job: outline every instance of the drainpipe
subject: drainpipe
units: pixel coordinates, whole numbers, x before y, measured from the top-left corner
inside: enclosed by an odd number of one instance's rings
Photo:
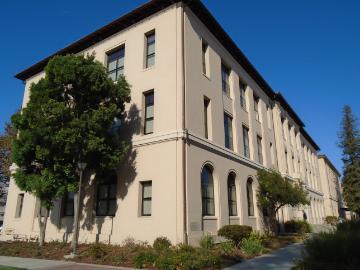
[[[183,136],[182,145],[183,149],[182,153],[183,183],[183,217],[184,239],[184,244],[188,244],[187,220],[187,190],[186,175],[187,171],[186,162],[186,148],[188,132],[186,128],[186,100],[185,102],[186,97],[185,74],[185,50],[184,45],[185,47],[184,34],[184,20],[185,12],[183,3],[180,3],[181,9],[181,50],[182,72],[182,124]]]

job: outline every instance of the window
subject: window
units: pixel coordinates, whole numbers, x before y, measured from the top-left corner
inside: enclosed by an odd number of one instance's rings
[[[273,143],[270,142],[270,150],[271,164],[272,165],[273,165],[274,167],[275,163],[274,160],[275,162],[275,157],[274,152]]]
[[[250,158],[249,140],[249,131],[247,127],[243,126],[243,139],[244,155],[245,157]]]
[[[225,147],[229,149],[233,150],[233,138],[232,123],[232,119],[229,115],[225,114],[224,115],[224,121],[225,139]]]
[[[286,173],[290,172],[289,171],[288,160],[288,154],[286,150],[285,151],[285,159],[286,169]]]
[[[230,70],[231,69],[227,68],[223,63],[221,67],[222,79],[222,89],[225,94],[230,97],[230,87],[229,80],[230,74]]]
[[[144,130],[144,134],[149,134],[153,133],[154,115],[154,92],[152,91],[149,92],[144,94],[145,104],[145,117]]]
[[[202,202],[202,215],[205,216],[213,216],[215,215],[214,196],[214,192],[213,177],[212,170],[209,166],[205,166],[202,171],[201,176],[201,182]]]
[[[20,218],[22,214],[23,206],[24,197],[24,193],[20,194],[18,194],[17,205],[16,214],[16,218]]]
[[[67,192],[64,197],[63,200],[63,216],[74,216],[74,199],[75,193],[73,192]]]
[[[204,97],[204,126],[205,134],[204,134],[206,139],[210,138],[209,137],[209,125],[208,127],[209,119],[209,110],[210,100],[208,98]]]
[[[202,70],[203,74],[208,76],[209,75],[208,72],[208,54],[209,48],[208,44],[203,41],[202,44]]]
[[[254,105],[255,119],[260,122],[259,111],[259,97],[255,96],[254,97]]]
[[[123,75],[124,73],[124,64],[125,52],[125,48],[123,45],[122,47],[115,51],[107,55],[107,71],[110,78],[115,81],[119,79],[119,77]]]
[[[271,111],[270,106],[267,105],[267,114],[268,128],[271,129],[272,128],[271,117]]]
[[[229,216],[237,216],[237,206],[236,191],[235,176],[232,172],[228,177],[228,200],[229,212]]]
[[[141,214],[143,216],[151,216],[152,210],[152,181],[146,181],[148,182],[143,182],[141,183],[142,191],[142,195]]]
[[[245,84],[240,82],[239,89],[240,87],[240,102],[241,106],[245,111],[246,109],[246,86]]]
[[[262,147],[262,138],[259,136],[257,136],[257,142],[258,156],[258,160],[260,164],[263,164],[263,160]]]
[[[115,216],[117,199],[116,201],[117,185],[117,176],[115,172],[114,172],[107,175],[101,176],[103,177],[98,180],[97,189],[96,212],[97,217],[98,216]]]
[[[250,216],[254,216],[254,208],[253,197],[252,180],[250,177],[247,181],[247,194],[248,210],[248,215]]]
[[[155,65],[155,32],[153,31],[146,35],[146,69]]]

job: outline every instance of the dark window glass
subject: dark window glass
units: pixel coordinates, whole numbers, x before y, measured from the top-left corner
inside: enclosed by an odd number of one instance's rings
[[[215,215],[214,196],[214,189],[213,180],[212,169],[207,166],[205,166],[202,171],[201,176],[201,182],[202,202],[202,215],[205,216],[213,216]]]
[[[154,92],[149,92],[144,95],[145,101],[145,117],[144,130],[144,134],[148,134],[153,133],[154,115]]]
[[[204,124],[205,134],[204,134],[206,139],[210,138],[209,137],[209,128],[208,124],[209,118],[209,108],[210,100],[208,98],[204,98]]]
[[[242,108],[246,110],[246,98],[245,94],[246,90],[246,85],[242,83],[240,83],[240,103]]]
[[[243,139],[244,155],[245,157],[250,158],[249,140],[249,131],[247,127],[243,126]]]
[[[104,176],[100,179],[98,180],[97,189],[97,193],[96,214],[98,216],[115,216],[117,199],[116,200],[117,188],[117,177],[115,173],[111,173],[111,174]]]
[[[259,136],[257,136],[257,142],[258,156],[258,160],[260,164],[263,164],[263,160],[262,147],[262,138]]]
[[[151,33],[146,35],[146,69],[155,65],[155,32],[153,32]]]
[[[229,115],[225,114],[224,115],[224,122],[225,140],[225,147],[229,149],[233,150],[233,136],[232,123],[232,119]]]
[[[208,46],[204,41],[202,44],[202,64],[203,74],[208,75],[207,72],[207,60]]]
[[[254,216],[254,209],[253,196],[252,179],[248,179],[247,184],[247,194],[248,210],[248,215],[250,216]]]
[[[73,192],[69,192],[65,194],[63,201],[63,216],[74,216],[74,199],[75,193]]]
[[[142,205],[141,212],[142,216],[151,216],[152,210],[152,182],[150,181],[145,182],[141,183],[142,187]]]
[[[228,200],[229,212],[229,216],[237,216],[237,206],[236,191],[235,176],[234,174],[230,174],[228,177]]]
[[[121,47],[121,48],[107,55],[107,71],[110,78],[115,81],[119,79],[119,77],[123,75],[124,73],[124,63],[125,51],[125,47]]]
[[[16,217],[19,218],[21,217],[23,208],[24,194],[19,194],[18,197],[17,206],[17,210]]]
[[[259,98],[256,96],[254,96],[254,105],[255,119],[258,121],[260,121],[259,112]]]
[[[221,68],[222,76],[222,89],[225,94],[229,96],[230,96],[230,86],[229,81],[230,73],[230,69],[229,69],[224,65],[222,64]]]

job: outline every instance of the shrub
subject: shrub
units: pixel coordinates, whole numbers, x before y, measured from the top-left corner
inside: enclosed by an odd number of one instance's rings
[[[89,245],[87,252],[87,254],[94,259],[99,259],[104,257],[107,255],[109,247],[106,245],[102,243],[96,243]]]
[[[172,246],[171,242],[168,238],[164,237],[160,237],[156,238],[153,244],[153,248],[158,251],[159,251],[163,250],[168,249]]]
[[[178,244],[177,249],[182,252],[187,252],[194,253],[196,250],[196,248],[192,246],[187,244],[181,243],[182,244]]]
[[[354,232],[359,232],[360,230],[360,220],[348,220],[350,221],[345,221],[337,225],[337,230],[341,231]]]
[[[252,231],[252,227],[243,225],[225,225],[227,226],[224,226],[218,231],[218,235],[223,237],[229,240],[233,241],[234,244],[238,246],[244,238],[248,238]]]
[[[350,230],[346,230],[345,226],[340,230],[328,233],[321,233],[309,239],[305,243],[305,251],[302,258],[298,263],[296,269],[325,269],[329,270],[348,269],[360,269],[360,258],[359,254],[360,246],[360,230],[354,231]],[[346,228],[351,228],[350,224]]]
[[[309,233],[311,232],[311,228],[309,223],[305,221],[299,220],[292,220],[285,222],[284,226],[285,228],[285,232],[290,233],[297,233],[302,234]]]
[[[202,248],[211,250],[212,249],[213,249],[215,244],[214,241],[213,237],[210,235],[203,235],[201,238],[199,243]]]
[[[145,250],[138,253],[134,258],[135,267],[141,269],[145,267],[147,266],[145,265],[150,265],[154,264],[158,257],[158,256],[153,250],[149,249],[147,250]]]
[[[264,251],[264,247],[262,244],[262,238],[260,234],[256,233],[251,233],[249,237],[242,240],[240,246],[242,250],[246,255],[251,256],[256,256],[262,254]]]
[[[227,242],[222,242],[219,244],[219,248],[221,255],[225,255],[228,256],[232,254],[235,250],[235,246],[233,242],[231,241],[225,241]]]
[[[335,216],[326,216],[325,220],[326,224],[334,226],[336,226],[336,225],[338,222],[338,218]]]

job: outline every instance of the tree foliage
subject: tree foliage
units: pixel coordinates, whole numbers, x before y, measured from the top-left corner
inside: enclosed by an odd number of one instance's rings
[[[357,119],[353,114],[351,109],[349,106],[345,106],[343,110],[343,117],[341,125],[342,129],[339,135],[340,140],[339,145],[343,151],[342,155],[342,159],[344,163],[343,180],[343,192],[345,201],[347,206],[350,210],[360,214],[360,132],[358,128],[358,123]]]
[[[19,168],[15,174],[15,180],[20,189],[30,192],[40,199],[42,207],[46,208],[48,213],[52,206],[54,199],[61,196],[67,191],[76,191],[78,187],[78,176],[77,163],[82,162],[87,162],[87,172],[96,172],[105,170],[113,167],[121,161],[128,148],[128,143],[120,140],[118,132],[114,128],[114,120],[122,118],[125,107],[125,103],[130,101],[130,88],[123,76],[115,83],[108,76],[102,64],[96,61],[93,55],[85,56],[65,55],[67,56],[56,56],[50,60],[45,69],[45,77],[30,87],[30,100],[25,108],[19,113],[12,117],[13,124],[19,131],[19,137],[14,141],[13,150],[13,159]]]
[[[11,174],[10,171],[11,162],[12,142],[15,137],[16,139],[16,131],[14,127],[10,124],[6,124],[5,130],[4,134],[0,135],[0,203],[5,203],[6,200],[7,188],[8,187]]]
[[[308,194],[306,190],[304,190],[301,184],[290,180],[281,176],[277,171],[271,170],[270,171],[264,170],[258,170],[258,180],[259,184],[257,192],[257,197],[259,206],[263,209],[266,209],[268,212],[270,220],[270,229],[277,234],[276,215],[277,213],[282,207],[287,206],[297,207],[301,205],[305,205],[310,203],[308,199]]]

